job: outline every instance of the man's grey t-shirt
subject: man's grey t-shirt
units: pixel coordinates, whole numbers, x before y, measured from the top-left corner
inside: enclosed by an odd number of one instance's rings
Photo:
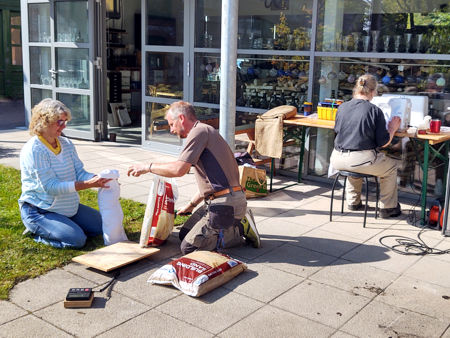
[[[390,137],[386,127],[386,123],[383,112],[378,107],[366,100],[360,99],[353,99],[340,105],[337,113],[335,127],[336,136],[334,144],[334,148],[338,150],[349,150],[358,151],[375,149],[384,145],[388,142]]]
[[[205,197],[215,192],[232,187],[239,186],[239,175],[237,163],[229,146],[216,129],[209,125],[197,121],[187,136],[184,149],[180,155],[179,160],[190,163],[194,166],[194,171],[199,188],[200,193]]]

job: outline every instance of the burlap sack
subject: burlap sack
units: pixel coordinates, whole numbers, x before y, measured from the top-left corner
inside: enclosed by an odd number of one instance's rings
[[[287,105],[283,105],[272,109],[261,115],[257,119],[255,123],[255,150],[261,155],[276,158],[281,158],[282,154],[283,140],[283,120],[288,119],[296,115],[297,111],[296,107]]]

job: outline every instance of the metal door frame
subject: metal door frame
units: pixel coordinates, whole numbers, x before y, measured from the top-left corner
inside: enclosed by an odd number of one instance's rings
[[[103,105],[102,100],[98,99],[103,91],[104,86],[102,82],[99,78],[103,78],[102,73],[104,74],[104,67],[101,61],[97,56],[102,56],[103,47],[99,48],[99,41],[98,28],[104,20],[97,23],[95,21],[104,16],[105,6],[101,6],[105,0],[99,1],[85,0],[88,6],[88,21],[89,27],[88,29],[89,43],[73,43],[69,46],[65,43],[55,42],[55,2],[71,2],[67,0],[21,0],[22,45],[23,55],[24,89],[25,121],[29,124],[31,116],[31,88],[52,90],[52,98],[56,99],[58,93],[74,94],[85,95],[89,96],[90,118],[89,131],[70,129],[70,123],[64,131],[65,136],[89,140],[99,140],[106,131],[103,127],[104,123],[103,114],[101,109]],[[29,48],[34,46],[39,47],[50,47],[51,57],[51,66],[54,71],[56,64],[56,48],[81,48],[89,50],[88,63],[90,89],[68,88],[58,88],[56,85],[56,79],[52,79],[52,84],[48,86],[33,84],[30,83],[30,57]],[[29,41],[28,4],[49,4],[50,8],[50,31],[51,43],[33,42]]]

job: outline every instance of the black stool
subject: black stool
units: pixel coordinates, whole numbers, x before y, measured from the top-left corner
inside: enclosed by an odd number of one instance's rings
[[[340,170],[337,174],[333,184],[331,197],[330,212],[330,223],[332,220],[333,204],[334,196],[334,192],[337,181],[342,176],[344,177],[344,181],[342,197],[341,214],[343,213],[344,206],[345,192],[347,177],[358,178],[364,178],[366,185],[366,194],[365,201],[366,199],[365,207],[363,228],[366,224],[366,219],[368,207],[369,178],[374,178],[376,185],[376,202],[375,215],[375,219],[377,218],[379,194],[378,181],[377,177],[372,175],[353,172],[348,171],[344,171]]]

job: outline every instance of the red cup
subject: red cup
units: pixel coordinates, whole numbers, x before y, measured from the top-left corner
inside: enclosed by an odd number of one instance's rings
[[[435,119],[434,119],[430,121],[430,132],[433,133],[440,133],[441,124],[441,120]]]

